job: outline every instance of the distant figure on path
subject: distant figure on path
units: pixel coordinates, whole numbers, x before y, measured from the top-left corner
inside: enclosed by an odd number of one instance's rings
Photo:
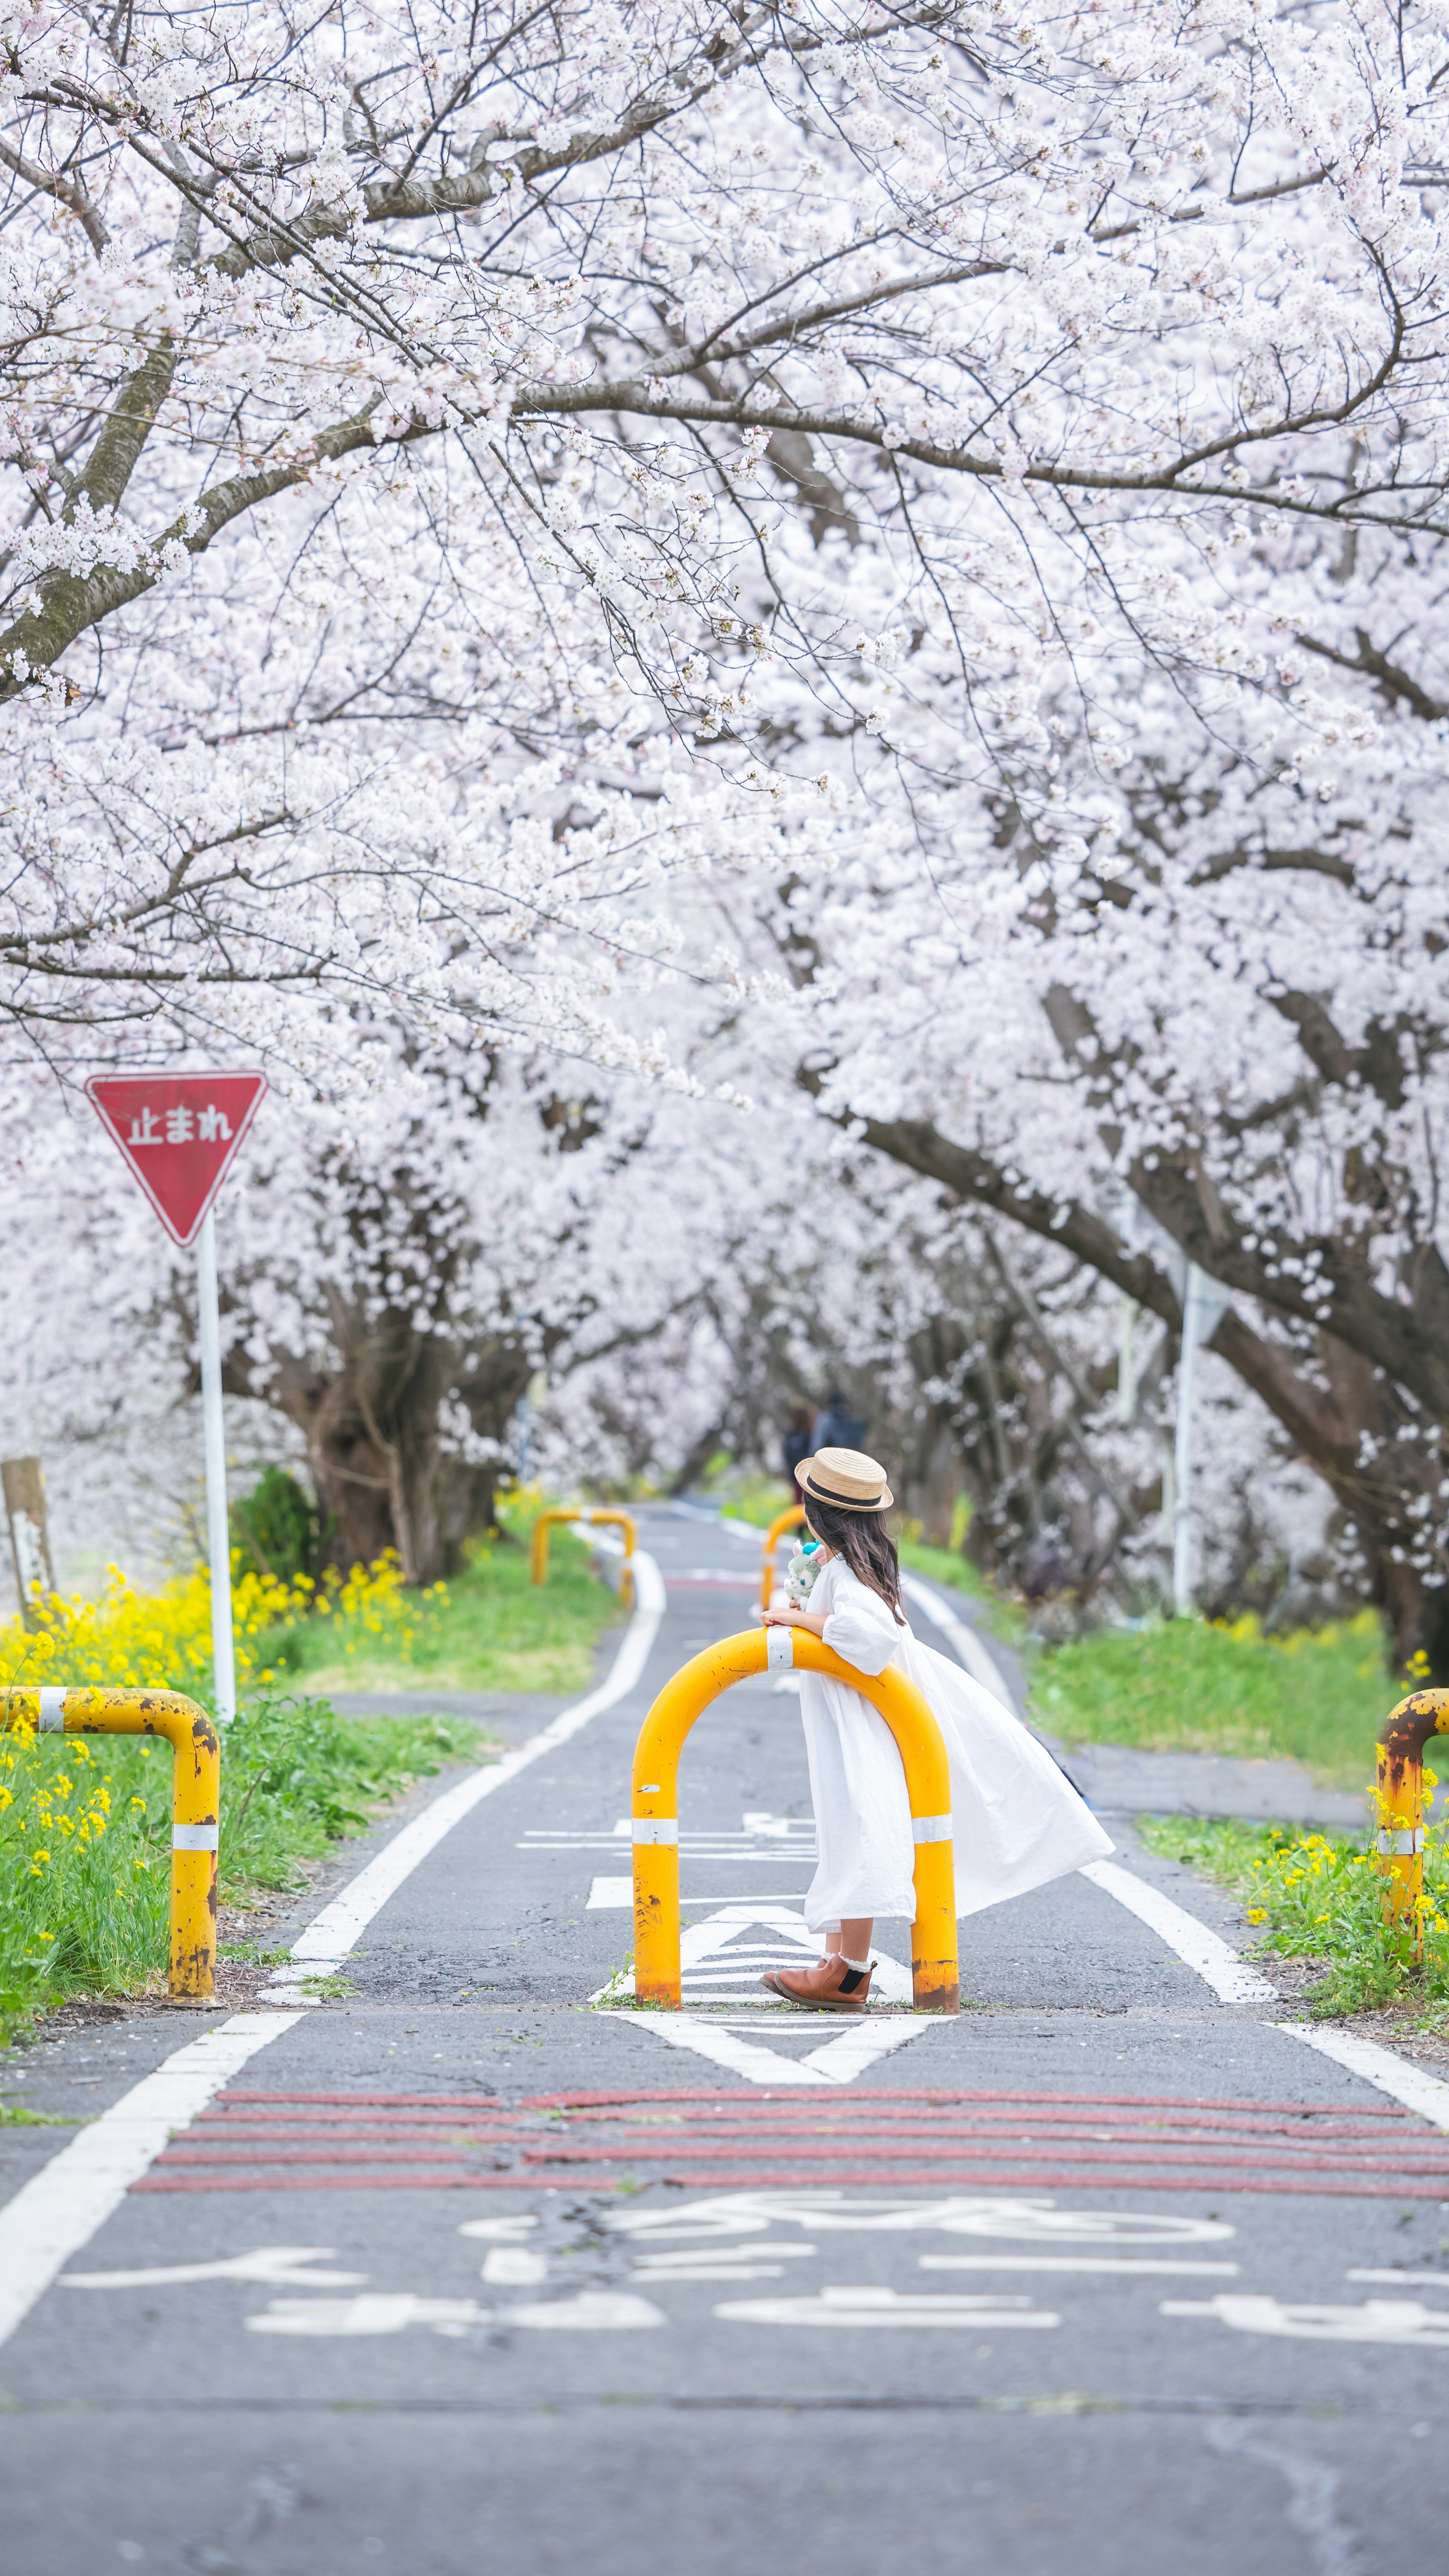
[[[794,1498],[797,1504],[803,1504],[804,1495],[796,1479],[796,1471],[803,1458],[809,1455],[815,1445],[814,1432],[816,1417],[813,1407],[803,1402],[793,1406],[787,1428],[783,1436],[782,1447],[786,1471],[794,1487]]]
[[[868,1426],[864,1419],[853,1415],[848,1408],[848,1399],[840,1386],[833,1386],[828,1394],[824,1413],[817,1418],[814,1425],[814,1440],[817,1449],[834,1448],[858,1450],[866,1437]]]

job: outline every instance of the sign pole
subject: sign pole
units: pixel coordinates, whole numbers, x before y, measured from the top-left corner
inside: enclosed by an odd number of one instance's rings
[[[214,1208],[208,1207],[197,1235],[197,1277],[215,1702],[219,1724],[225,1726],[234,1719],[236,1706],[229,1524],[227,1493]]]
[[[1190,1616],[1193,1608],[1193,1548],[1192,1479],[1197,1356],[1202,1322],[1198,1265],[1188,1261],[1182,1299],[1182,1328],[1175,1435],[1172,1585],[1175,1616]]]
[[[106,1128],[174,1243],[182,1250],[196,1246],[214,1689],[218,1722],[225,1726],[235,1717],[236,1699],[229,1527],[227,1505],[214,1204],[268,1086],[261,1072],[219,1068],[176,1072],[158,1068],[89,1079],[85,1087]]]

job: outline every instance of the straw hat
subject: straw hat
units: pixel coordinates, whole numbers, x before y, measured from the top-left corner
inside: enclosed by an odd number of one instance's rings
[[[872,1458],[851,1449],[827,1447],[799,1463],[794,1473],[802,1491],[837,1509],[865,1514],[883,1511],[894,1503],[883,1468]]]

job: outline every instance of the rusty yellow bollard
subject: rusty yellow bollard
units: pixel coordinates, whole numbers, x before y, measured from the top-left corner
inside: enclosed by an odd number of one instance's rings
[[[1375,1805],[1377,1869],[1382,1883],[1382,1916],[1389,1928],[1409,1930],[1416,1958],[1423,1959],[1423,1757],[1426,1744],[1436,1733],[1449,1735],[1449,1690],[1430,1690],[1412,1694],[1397,1705],[1384,1724],[1379,1744]]]
[[[543,1583],[547,1576],[550,1526],[583,1522],[595,1526],[616,1525],[624,1532],[624,1552],[619,1596],[624,1607],[634,1607],[635,1591],[632,1561],[637,1542],[637,1526],[632,1516],[618,1509],[564,1508],[546,1509],[535,1521],[532,1537],[530,1561],[531,1581],[536,1585]]]
[[[771,1524],[765,1539],[762,1554],[760,1604],[762,1610],[770,1608],[774,1588],[776,1552],[780,1538],[789,1530],[804,1525],[806,1518],[804,1506],[796,1505],[777,1516]]]
[[[960,2007],[949,1762],[939,1727],[924,1696],[898,1672],[869,1677],[846,1663],[808,1631],[780,1626],[740,1633],[696,1655],[664,1686],[644,1720],[635,1752],[632,1799],[636,1998],[678,2009],[681,2003],[678,1823],[678,1765],[684,1741],[699,1715],[725,1688],[766,1671],[791,1667],[827,1675],[861,1694],[877,1707],[900,1747],[913,1821],[916,1911],[912,1940],[914,2009],[954,2014]]]
[[[164,1737],[173,1747],[173,1805],[170,1904],[169,2000],[176,2004],[206,2003],[213,1997],[216,1947],[216,1890],[220,1783],[219,1741],[212,1720],[190,1699],[172,1692],[56,1686],[0,1688],[0,1729],[26,1724],[42,1735],[112,1733]]]

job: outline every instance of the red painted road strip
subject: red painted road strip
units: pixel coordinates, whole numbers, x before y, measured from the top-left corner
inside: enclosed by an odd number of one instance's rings
[[[1442,2191],[1449,2199],[1449,2165],[1410,2159],[1390,2165],[1377,2159],[1319,2159],[1311,2156],[1281,2157],[1260,2154],[1244,2165],[1218,2167],[1225,2180],[1248,2174],[1359,2174],[1383,2176],[1383,2191],[1391,2194],[1400,2173],[1439,2178]],[[721,2155],[718,2145],[680,2145],[622,2152],[611,2147],[524,2151],[524,2164],[537,2169],[569,2169],[597,2163],[608,2166],[707,2162]],[[1049,2160],[1067,2162],[1083,2173],[1096,2166],[1133,2160],[1132,2142],[1104,2140],[1099,2155],[1082,2148],[1064,2158],[1058,2145],[1017,2141],[1011,2147],[985,2147],[975,2153],[957,2147],[952,2158],[959,2172],[977,2171],[984,2159],[996,2165],[1009,2157],[1017,2169]],[[843,2157],[861,2160],[860,2150],[852,2146],[809,2147],[810,2166],[819,2173],[831,2173]],[[778,2144],[753,2150],[747,2147],[734,2150],[736,2162],[780,2153]],[[1172,2166],[1165,2169],[1167,2178],[1184,2168]],[[864,2162],[876,2162],[867,2149]],[[1136,2152],[1145,2162],[1145,2150]]]
[[[374,2107],[460,2109],[496,2116],[532,2105],[510,2106],[492,2095],[401,2094],[363,2091],[267,2092],[229,2088],[216,2096],[213,2108],[235,2104],[262,2105],[298,2104],[307,2105],[339,2105],[349,2109]]]
[[[867,2110],[839,2106],[804,2108],[776,2100],[745,2118],[724,2113],[661,2113],[651,2122],[638,2112],[565,2114],[570,2127],[590,2126],[609,2133],[641,2127],[684,2127],[724,2134],[786,2133],[834,2124],[843,2128],[870,2122],[884,2133],[946,2132],[960,2126],[983,2132],[1023,2125],[1066,2128],[1092,2124],[1152,2136],[1188,2130],[1242,2140],[1283,2135],[1386,2137],[1382,2124],[1357,2120],[1347,2113],[1311,2124],[1275,2116],[1254,2121],[1190,2113],[1114,2114],[1088,2106],[1026,2105],[928,2106],[895,2113],[882,2108]]]
[[[1154,2135],[1188,2130],[1240,2138],[1290,2134],[1383,2137],[1383,2124],[1343,2111],[1316,2115],[1313,2124],[1289,2116],[1264,2114],[1254,2119],[1224,2113],[1157,2110],[1112,2118],[1092,2104],[1010,2102],[866,2107],[814,2094],[808,2105],[765,2094],[757,2105],[723,2104],[710,2110],[666,2110],[651,2120],[639,2111],[586,2111],[552,2115],[552,2124],[601,2128],[683,2127],[726,2134],[867,2124],[904,2134],[924,2127],[937,2134],[963,2126],[975,2130],[1019,2124],[1066,2126],[1092,2122]],[[209,2108],[197,2115],[197,2123],[219,2128],[306,2127],[318,2134],[335,2134],[361,2122],[416,2130],[465,2128],[492,2135],[534,2133],[546,2115],[502,2111],[483,2116],[455,2110],[426,2113],[411,2107],[378,2106],[330,2113],[283,2105],[266,2108]]]
[[[382,2165],[401,2163],[420,2167],[437,2162],[459,2169],[461,2161],[457,2146],[445,2147],[385,2146],[334,2144],[323,2150],[305,2146],[287,2146],[258,2153],[242,2148],[232,2151],[208,2144],[189,2147],[183,2135],[162,2151],[156,2160],[157,2165],[216,2166],[237,2170],[304,2165],[324,2166],[330,2163]]]
[[[323,2146],[331,2138],[417,2138],[417,2143],[437,2143],[440,2137],[459,2146],[515,2146],[538,2137],[538,2128],[483,2128],[474,2120],[460,2120],[437,2120],[428,2128],[414,2128],[411,2120],[361,2120],[356,2126],[337,2122],[337,2128],[314,2128],[310,2119],[278,2124],[273,2128],[261,2128],[250,2120],[211,2120],[184,2131],[187,2138],[203,2138],[207,2147],[231,2138],[284,2138],[302,2138],[313,2146]]]
[[[1382,2132],[1356,2127],[1296,2131],[1281,2124],[1256,2130],[1181,2123],[1086,2121],[1058,2114],[1033,2119],[1016,2112],[996,2120],[967,2121],[945,2118],[886,2123],[868,2115],[856,2121],[833,2119],[810,2124],[763,2121],[759,2123],[680,2122],[604,2132],[613,2143],[633,2149],[674,2132],[695,2139],[761,2138],[779,2144],[794,2138],[877,2138],[901,2140],[986,2139],[1034,2135],[1089,2139],[1146,2139],[1155,2146],[1208,2145],[1229,2153],[1250,2153],[1260,2146],[1287,2146],[1364,2153],[1367,2140],[1382,2152],[1398,2153],[1400,2136],[1385,2150]],[[1449,2140],[1429,2131],[1401,2142],[1439,2150],[1449,2159]],[[571,2122],[565,2135],[576,2135],[584,2123]],[[539,2133],[519,2129],[510,2134],[522,2139]]]
[[[1449,2208],[1449,2141],[1401,2105],[1256,2101],[951,2087],[853,2090],[848,2099],[697,2088],[543,2095],[511,2105],[494,2096],[236,2089],[222,2094],[131,2188],[138,2191],[450,2190],[615,2193],[632,2169],[687,2189],[1015,2190],[1344,2197],[1436,2201]],[[470,2169],[471,2157],[492,2154],[494,2170]],[[912,2149],[932,2162],[892,2162]],[[522,2169],[497,2170],[500,2153]]]
[[[1148,2191],[1206,2195],[1218,2200],[1244,2196],[1301,2196],[1420,2200],[1447,2206],[1442,2186],[1405,2180],[1391,2186],[1349,2180],[1287,2179],[1260,2181],[1240,2176],[1163,2176],[1148,2172],[1097,2173],[1086,2179],[1077,2171],[1024,2175],[1007,2167],[999,2173],[926,2171],[914,2166],[900,2172],[875,2169],[833,2174],[832,2184],[879,2190],[1016,2188],[1139,2195]],[[338,2173],[323,2178],[289,2174],[278,2179],[149,2174],[130,2185],[131,2192],[230,2192],[418,2189],[527,2190],[540,2197],[558,2193],[564,2185],[546,2186],[537,2175],[474,2175],[377,2175]],[[809,2170],[743,2173],[726,2168],[650,2178],[688,2188],[801,2191],[819,2183]],[[623,2183],[597,2176],[572,2188],[598,2194],[624,2189]]]
[[[1019,2103],[1034,2108],[1058,2104],[1080,2109],[1090,2106],[1224,2112],[1244,2115],[1285,2114],[1306,2117],[1348,2116],[1401,2122],[1418,2116],[1399,2106],[1350,2103],[1320,2105],[1301,2102],[1266,2102],[1218,2097],[1179,2097],[952,2088],[850,2088],[849,2102],[883,2105]],[[749,2094],[724,2092],[720,2087],[646,2092],[620,2091],[558,2094],[522,2098],[514,2108],[523,2111],[702,2102],[720,2109],[795,2108],[799,2098],[788,2093],[776,2096],[767,2087]],[[332,2099],[367,2099],[375,2097],[328,2096]],[[817,2106],[799,2103],[802,2114]]]

